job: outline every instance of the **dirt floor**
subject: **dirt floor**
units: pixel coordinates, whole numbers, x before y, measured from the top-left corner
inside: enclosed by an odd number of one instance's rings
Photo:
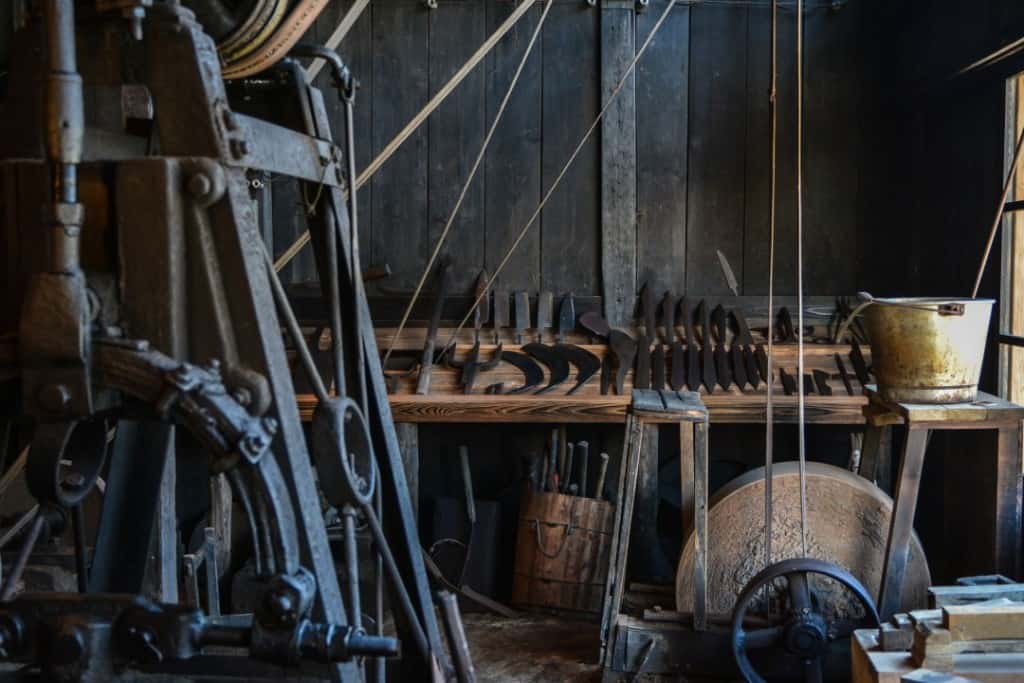
[[[511,619],[480,613],[465,613],[463,617],[478,682],[548,683],[588,683],[601,681],[601,669],[597,662],[599,651],[599,627],[598,623],[535,615],[526,615]]]

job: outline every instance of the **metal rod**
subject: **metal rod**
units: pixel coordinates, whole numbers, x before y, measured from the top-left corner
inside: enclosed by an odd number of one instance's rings
[[[336,396],[347,396],[345,374],[343,341],[339,266],[338,257],[338,234],[333,211],[329,210],[325,213],[326,253],[328,268],[328,302],[330,315],[331,335],[331,347],[334,371],[334,385]]]
[[[377,637],[382,637],[384,633],[383,623],[384,609],[383,560],[379,547],[377,549],[374,566],[375,590],[375,629]],[[374,680],[378,683],[386,683],[386,660],[382,657],[374,658]],[[380,521],[383,517],[382,490],[384,486],[379,485],[375,487],[374,496],[375,513]],[[373,465],[377,467],[376,460]]]
[[[9,573],[0,593],[0,602],[7,602],[13,597],[16,586],[22,575],[32,552],[46,523],[41,507],[37,513]]]
[[[441,590],[438,594],[446,634],[453,656],[458,683],[476,683],[475,672],[456,597],[451,591]]]
[[[348,594],[349,624],[358,629],[362,629],[362,615],[358,568],[358,552],[356,534],[356,509],[350,505],[344,505],[341,512],[344,531],[344,551]]]
[[[767,347],[766,408],[765,443],[765,500],[764,505],[765,527],[765,567],[769,566],[772,562],[773,466],[774,413],[773,390],[774,371],[773,366],[773,342],[775,242],[777,186],[777,0],[771,0],[771,54],[770,58],[771,80],[769,96],[770,120],[770,174],[769,197],[769,262]]]
[[[39,510],[39,505],[37,504],[31,508],[10,528],[0,538],[0,550],[4,547],[27,525],[32,521]]]
[[[1008,171],[999,203],[988,237],[971,294],[971,299],[976,298],[985,271],[998,229],[1002,221],[1007,200],[1012,189],[1015,175],[1024,145],[1024,129],[1018,137],[1012,162]]]
[[[796,38],[797,84],[797,136],[796,140],[797,170],[796,178],[797,204],[797,282],[798,314],[798,373],[801,379],[804,377],[804,352],[803,257],[803,101],[803,0],[797,0],[797,34]],[[808,554],[807,537],[806,460],[805,395],[802,380],[798,384],[798,454],[800,497],[800,524],[802,553],[805,558]]]

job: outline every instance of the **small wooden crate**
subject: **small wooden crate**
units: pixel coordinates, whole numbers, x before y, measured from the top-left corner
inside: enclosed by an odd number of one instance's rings
[[[517,537],[512,602],[524,606],[544,607],[595,613],[600,611],[608,565],[613,525],[614,506],[607,501],[557,493],[538,493],[527,489],[522,499]]]

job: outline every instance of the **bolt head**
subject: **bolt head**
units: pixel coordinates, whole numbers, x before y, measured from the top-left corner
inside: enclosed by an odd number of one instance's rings
[[[200,197],[207,195],[213,190],[213,181],[206,173],[197,173],[188,180],[188,190],[193,196]]]

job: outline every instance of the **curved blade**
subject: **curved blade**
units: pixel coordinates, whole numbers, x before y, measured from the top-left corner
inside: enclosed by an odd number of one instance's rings
[[[571,395],[577,391],[592,377],[598,372],[601,366],[601,361],[596,355],[579,346],[568,344],[556,344],[553,348],[557,351],[563,353],[578,370],[576,378],[576,383],[566,394]]]
[[[538,343],[531,343],[523,346],[522,350],[543,363],[549,368],[550,375],[548,384],[535,393],[540,394],[550,391],[568,378],[570,369],[568,360],[552,348]]]
[[[525,354],[513,351],[502,351],[501,356],[501,360],[509,363],[514,366],[522,372],[524,376],[524,385],[511,391],[505,392],[509,395],[522,393],[526,393],[542,383],[544,378],[543,370],[535,361]]]
[[[614,382],[616,393],[622,396],[624,389],[624,383],[626,376],[633,365],[634,359],[637,353],[637,343],[626,333],[617,329],[611,329],[608,336],[609,345],[617,361],[617,369]]]
[[[610,330],[609,324],[597,311],[590,311],[580,316],[579,321],[580,325],[598,337],[608,337]]]

